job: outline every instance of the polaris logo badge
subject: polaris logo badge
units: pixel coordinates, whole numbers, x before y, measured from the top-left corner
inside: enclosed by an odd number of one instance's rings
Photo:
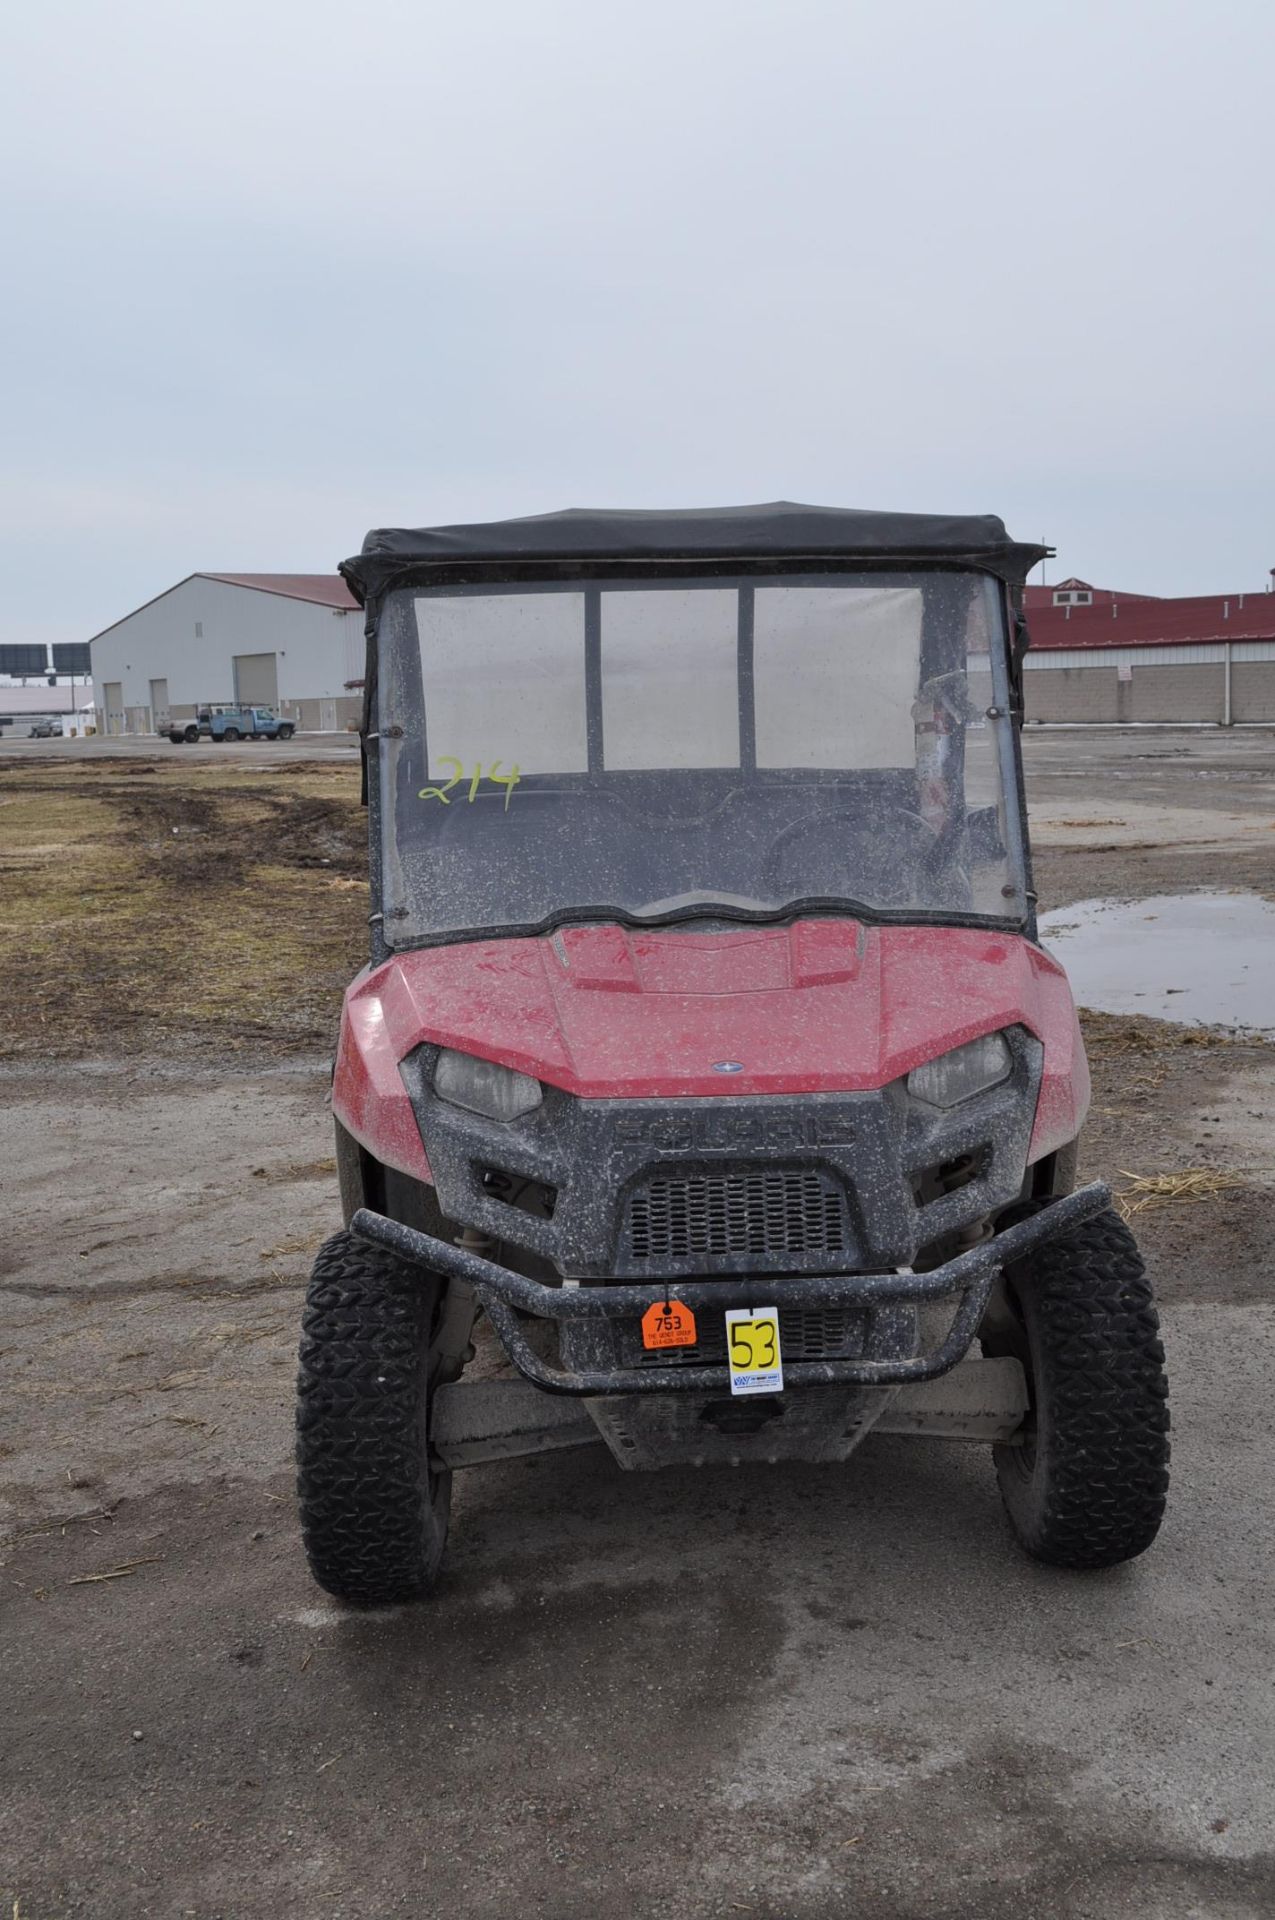
[[[744,1070],[743,1063],[736,1061],[721,1061],[712,1063],[712,1071],[724,1074],[737,1074]]]

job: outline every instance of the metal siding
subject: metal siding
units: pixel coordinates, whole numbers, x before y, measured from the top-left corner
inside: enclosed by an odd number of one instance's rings
[[[366,642],[362,609],[341,617],[341,629],[344,657],[346,686],[349,691],[349,683],[356,682],[361,686],[365,676],[366,662]]]
[[[1094,668],[1111,665],[1149,666],[1158,665],[1196,665],[1222,662],[1226,645],[1222,642],[1202,642],[1181,645],[1090,649],[1060,649],[1026,655],[1025,667],[1033,671],[1081,667]],[[1233,659],[1275,660],[1275,641],[1240,641],[1233,643]]]

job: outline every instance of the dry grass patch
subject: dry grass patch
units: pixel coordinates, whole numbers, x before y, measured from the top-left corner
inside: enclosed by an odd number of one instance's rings
[[[1208,1168],[1190,1168],[1150,1175],[1139,1175],[1121,1169],[1121,1178],[1129,1183],[1116,1194],[1119,1210],[1126,1220],[1151,1208],[1174,1204],[1197,1203],[1213,1200],[1224,1194],[1244,1188],[1249,1184],[1240,1172]]]
[[[4,766],[0,771],[0,991],[5,1009],[0,1056],[29,1057],[116,1051],[151,1052],[190,1044],[306,1050],[332,1042],[344,985],[366,958],[366,828],[355,768],[283,763],[278,769],[252,770],[209,757],[147,767],[147,779],[113,761]]]
[[[1158,1055],[1185,1049],[1214,1049],[1263,1044],[1260,1036],[1234,1034],[1209,1027],[1183,1026],[1141,1015],[1107,1014],[1081,1008],[1079,1016],[1088,1056],[1092,1060],[1128,1055]]]

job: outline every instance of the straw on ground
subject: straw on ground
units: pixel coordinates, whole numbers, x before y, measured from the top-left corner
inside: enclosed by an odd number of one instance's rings
[[[1145,1176],[1121,1169],[1121,1177],[1129,1183],[1116,1196],[1119,1209],[1125,1220],[1151,1207],[1168,1204],[1201,1202],[1214,1199],[1227,1192],[1242,1188],[1248,1183],[1241,1172],[1212,1168],[1189,1168]]]

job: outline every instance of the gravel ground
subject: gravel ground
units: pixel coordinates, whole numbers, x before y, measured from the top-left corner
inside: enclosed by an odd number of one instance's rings
[[[1275,1460],[1268,1404],[1275,1345],[1270,1252],[1275,1224],[1275,1049],[1215,1044],[1152,1022],[1089,1021],[1096,1094],[1082,1172],[1112,1178],[1206,1165],[1243,1175],[1235,1192],[1135,1216],[1164,1302],[1174,1408],[1174,1489],[1161,1541],[1133,1567],[1081,1578],[1033,1566],[1010,1541],[985,1449],[871,1438],[846,1467],[623,1476],[601,1451],[489,1468],[458,1478],[450,1565],[435,1605],[373,1614],[337,1607],[309,1583],[297,1540],[290,1485],[291,1379],[299,1294],[312,1249],[336,1221],[325,1061],[316,1053],[274,1056],[264,1067],[231,1050],[86,1048],[80,1058],[16,1057],[0,1070],[0,1143],[9,1230],[0,1252],[0,1336],[7,1386],[0,1458],[5,1666],[0,1878],[6,1916],[442,1916],[746,1916],[764,1920],[1137,1916],[1228,1920],[1275,1913],[1275,1735],[1269,1493]],[[1272,887],[1275,872],[1275,739],[1144,733],[1032,735],[1027,741],[1044,902],[1219,883]]]

